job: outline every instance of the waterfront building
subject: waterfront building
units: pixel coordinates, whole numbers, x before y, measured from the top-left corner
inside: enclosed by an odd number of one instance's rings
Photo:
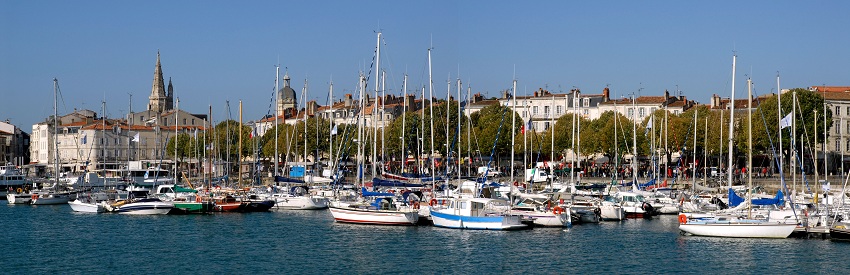
[[[30,160],[30,153],[28,148],[30,145],[31,139],[30,135],[11,123],[10,119],[5,121],[0,121],[0,166],[9,163],[19,166],[27,164]]]

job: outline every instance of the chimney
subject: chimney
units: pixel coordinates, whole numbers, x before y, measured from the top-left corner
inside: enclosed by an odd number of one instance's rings
[[[610,91],[608,87],[605,87],[603,90],[603,102],[605,102],[609,101],[610,97]]]
[[[350,94],[346,94],[344,100],[344,106],[347,107],[351,107],[353,103],[352,95]]]
[[[409,108],[411,108],[413,105],[415,101],[415,96],[413,95],[407,95],[407,97],[405,101],[405,105]]]

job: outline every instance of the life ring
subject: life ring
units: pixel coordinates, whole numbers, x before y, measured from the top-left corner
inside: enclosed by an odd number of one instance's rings
[[[418,210],[419,208],[420,210],[420,203],[418,202],[414,202],[413,204],[413,208]]]
[[[20,187],[16,189],[17,194],[18,193],[21,193],[22,191],[22,190]]]
[[[33,194],[31,197],[32,200],[36,200],[38,197],[38,195],[37,194]]]
[[[201,196],[197,195],[196,194],[196,199],[195,201],[199,203],[202,202]]]
[[[564,209],[562,207],[558,206],[557,206],[553,208],[553,212],[555,215],[559,215],[563,213],[564,213]]]
[[[429,202],[429,206],[435,206],[437,204],[437,200],[435,199],[431,199]]]
[[[688,222],[688,218],[687,218],[686,214],[680,214],[678,217],[679,223],[682,224],[686,224]]]
[[[392,189],[391,188],[388,192],[392,194],[396,193],[394,192],[396,191]]]

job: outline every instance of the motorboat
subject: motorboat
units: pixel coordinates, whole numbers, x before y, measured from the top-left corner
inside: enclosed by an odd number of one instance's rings
[[[463,229],[511,230],[525,229],[530,227],[522,222],[522,215],[510,214],[509,211],[510,206],[506,205],[504,201],[498,199],[486,198],[463,198],[452,198],[449,205],[444,208],[431,207],[430,214],[435,226],[448,228]]]
[[[173,203],[165,202],[157,198],[145,198],[143,199],[136,199],[121,201],[107,205],[106,209],[111,212],[115,212],[121,214],[144,215],[164,215],[173,209]]]
[[[718,218],[706,218],[690,219],[684,214],[679,214],[679,220],[680,224],[679,229],[686,234],[698,236],[722,237],[743,238],[786,238],[791,235],[797,226],[793,224],[789,224],[778,222],[771,222],[760,220],[740,219],[720,217]]]
[[[407,205],[400,201],[396,200],[395,194],[391,193],[374,192],[366,191],[364,188],[361,194],[363,199],[358,201],[331,201],[328,207],[336,222],[363,224],[384,225],[416,225],[419,219],[419,202],[412,205]]]

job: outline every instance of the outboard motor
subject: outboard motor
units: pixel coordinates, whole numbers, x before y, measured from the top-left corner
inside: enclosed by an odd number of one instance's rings
[[[655,211],[654,207],[650,204],[646,202],[644,202],[641,207],[641,209],[645,211],[648,215],[652,216],[657,214]]]

